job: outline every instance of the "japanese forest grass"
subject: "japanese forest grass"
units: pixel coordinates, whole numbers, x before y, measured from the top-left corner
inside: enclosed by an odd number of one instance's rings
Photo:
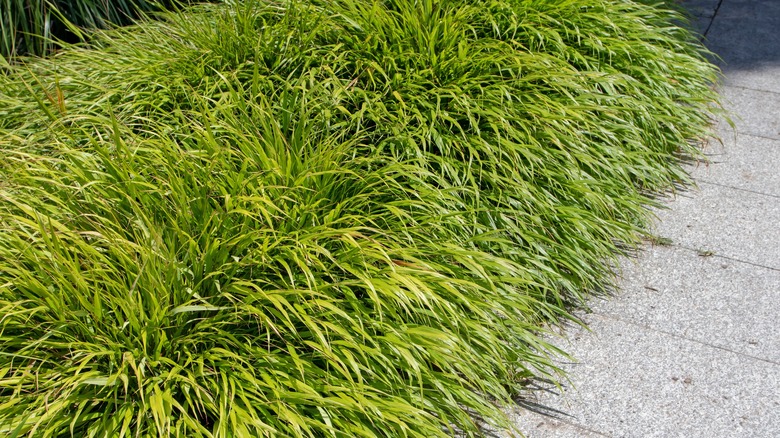
[[[311,0],[288,3],[242,2],[240,6],[210,6],[94,36],[90,47],[65,47],[52,59],[31,59],[0,74],[0,358],[0,431],[11,436],[367,436],[422,436],[480,435],[480,421],[511,429],[503,411],[533,378],[560,378],[548,356],[556,351],[540,337],[546,324],[564,319],[593,292],[610,286],[615,258],[638,243],[649,220],[652,196],[687,180],[679,160],[697,154],[696,144],[708,135],[717,72],[689,31],[672,25],[678,14],[629,1],[356,2]]]

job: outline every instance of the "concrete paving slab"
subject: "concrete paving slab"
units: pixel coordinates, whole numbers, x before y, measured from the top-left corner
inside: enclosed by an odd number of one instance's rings
[[[780,205],[779,198],[711,184],[702,183],[699,190],[681,193],[668,205],[671,209],[658,211],[659,222],[655,225],[654,233],[660,237],[670,239],[673,244],[771,268],[780,269]]]
[[[573,417],[564,421],[610,437],[774,437],[780,435],[780,366],[775,365],[614,319],[592,315],[587,318],[593,332],[576,329],[569,331],[573,343],[565,347],[580,360],[579,364],[567,366],[572,382],[561,397],[540,393],[538,403],[567,413]],[[561,421],[549,421],[538,415],[519,410],[516,414],[517,423],[528,436],[536,438],[563,436],[557,431]]]
[[[712,18],[715,14],[715,12],[721,0],[682,0],[681,3],[689,12],[694,17],[699,17]]]
[[[636,260],[624,262],[620,283],[620,295],[615,299],[592,302],[592,312],[621,319],[717,347],[780,364],[780,326],[776,323],[780,310],[780,272],[713,256],[700,255],[695,252],[675,247],[650,246]]]
[[[722,61],[721,66],[726,75],[726,84],[769,91],[780,92],[780,31],[780,1],[745,1],[729,0],[722,2],[707,35],[706,42],[709,49],[718,54]]]
[[[738,66],[732,66],[719,64],[725,75],[723,85],[741,87],[761,91],[767,91],[780,94],[780,65],[760,65],[746,69],[742,69]],[[780,51],[780,47],[776,50]]]
[[[780,2],[772,1],[757,1],[753,0],[743,1],[725,0],[717,9],[717,15],[710,29],[708,41],[718,49],[717,53],[732,65],[753,66],[758,62],[776,62],[780,59],[780,55],[772,50],[780,45],[780,37],[776,31],[780,21]]]
[[[683,0],[681,3],[687,10],[690,16],[690,25],[698,34],[703,35],[707,30],[709,28],[720,0]]]
[[[701,39],[705,39],[704,35],[708,28],[712,20],[711,18],[707,17],[695,17],[691,17],[687,27],[691,29],[695,32],[696,36]]]
[[[722,142],[710,141],[704,151],[709,161],[708,163],[701,163],[690,167],[690,173],[697,180],[780,197],[780,140],[776,140],[737,134],[727,133],[723,135]]]
[[[723,86],[721,92],[726,108],[733,113],[734,122],[738,133],[774,139],[780,139],[780,94],[767,91],[762,91],[732,86]]]

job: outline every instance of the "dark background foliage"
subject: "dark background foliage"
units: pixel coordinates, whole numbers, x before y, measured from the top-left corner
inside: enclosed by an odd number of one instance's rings
[[[183,3],[175,0],[63,0],[1,0],[0,5],[0,55],[6,58],[22,55],[42,55],[52,49],[54,40],[73,42],[78,41],[78,36],[65,24],[66,20],[76,26],[87,28],[105,28],[111,25],[126,25],[147,14],[173,8]]]

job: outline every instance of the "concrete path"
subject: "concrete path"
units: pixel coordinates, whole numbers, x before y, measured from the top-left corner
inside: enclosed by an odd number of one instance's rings
[[[671,209],[660,212],[656,232],[667,245],[648,246],[638,259],[624,263],[620,293],[609,300],[592,303],[593,313],[584,316],[591,331],[573,328],[557,344],[575,356],[577,363],[563,364],[571,380],[561,395],[543,392],[535,402],[547,409],[547,416],[518,409],[517,422],[528,437],[780,437],[780,0],[683,0],[697,18],[695,24],[706,35],[705,44],[723,59],[721,65],[726,77],[721,91],[736,121],[736,132],[724,124],[719,128],[724,144],[711,144],[707,152],[713,163],[691,169],[700,189],[680,194],[668,204]]]

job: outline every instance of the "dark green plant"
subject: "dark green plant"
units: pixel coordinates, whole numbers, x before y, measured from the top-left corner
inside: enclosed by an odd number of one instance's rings
[[[168,0],[121,0],[117,1],[79,0],[0,0],[0,56],[7,59],[20,55],[43,55],[53,47],[55,40],[74,40],[78,37],[69,29],[69,25],[87,28],[106,28],[112,25],[126,25],[146,14],[174,6],[177,2]]]
[[[698,153],[696,143],[708,135],[717,72],[688,31],[671,25],[676,13],[628,1],[349,1],[310,0],[286,3],[263,1],[204,6],[132,27],[97,33],[89,48],[69,46],[50,59],[29,60],[0,76],[0,414],[0,432],[14,436],[247,436],[424,437],[481,434],[480,421],[511,429],[504,411],[532,379],[557,377],[548,356],[555,351],[538,337],[548,324],[573,317],[570,309],[610,283],[616,257],[643,237],[654,195],[688,179],[679,160]]]

